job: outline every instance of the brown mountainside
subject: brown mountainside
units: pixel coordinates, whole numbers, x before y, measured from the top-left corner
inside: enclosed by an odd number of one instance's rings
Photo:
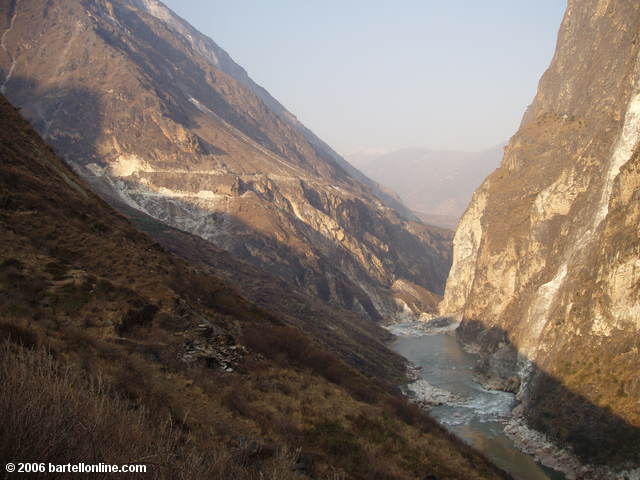
[[[374,381],[335,357],[289,323],[294,319],[269,312],[244,299],[224,281],[179,259],[131,226],[128,221],[91,192],[0,95],[0,383],[0,461],[69,463],[148,464],[150,478],[197,478],[278,479],[299,478],[299,471],[320,478],[369,479],[414,478],[431,473],[442,479],[506,478],[468,448],[454,439],[382,381]],[[51,474],[46,478],[68,478]]]
[[[541,79],[535,100],[525,115],[521,127],[508,145],[501,165],[476,192],[458,227],[454,241],[454,261],[441,311],[462,313],[461,339],[478,345],[483,354],[482,370],[493,385],[514,386],[512,375],[521,377],[520,396],[527,422],[563,445],[570,445],[586,463],[606,463],[619,467],[640,467],[640,234],[640,5],[636,1],[570,1],[559,34],[557,48],[552,64]]]
[[[81,176],[114,205],[126,204],[167,224],[196,235],[272,273],[323,300],[363,313],[374,319],[390,317],[403,308],[393,284],[416,285],[441,295],[450,262],[449,233],[406,218],[406,211],[388,206],[394,202],[331,150],[245,74],[226,53],[155,0],[71,0],[59,3],[40,0],[2,0],[3,43],[0,65],[4,73],[3,90],[45,138]],[[433,294],[418,302],[424,311],[435,312]]]

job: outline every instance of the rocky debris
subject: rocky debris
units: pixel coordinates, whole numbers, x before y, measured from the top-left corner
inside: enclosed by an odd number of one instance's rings
[[[412,364],[409,364],[406,369],[406,374],[408,379],[412,382],[416,381],[420,379],[420,373],[423,367]]]
[[[510,437],[518,447],[522,451],[535,457],[537,461],[555,470],[563,472],[569,479],[576,478],[578,472],[583,473],[583,467],[573,454],[566,450],[560,449],[547,439],[545,435],[532,429],[528,428],[522,419],[514,416],[507,424],[504,430],[506,435]]]
[[[235,339],[231,335],[225,334],[214,334],[214,329],[208,324],[199,324],[189,332],[189,338],[183,343],[183,351],[180,357],[183,362],[192,363],[198,361],[203,361],[208,366],[212,368],[219,368],[227,372],[233,372],[237,365],[242,359],[246,352],[245,347],[236,343]]]
[[[474,374],[477,381],[489,390],[499,390],[517,394],[521,385],[519,374],[519,358],[516,349],[510,344],[505,336],[494,329],[480,331],[474,339],[473,347],[469,348],[479,355],[479,359],[474,368]],[[467,334],[459,333],[458,337],[462,339],[471,337]]]
[[[498,376],[489,376],[476,372],[475,379],[481,385],[488,390],[492,390],[503,391],[515,394],[519,391],[521,385],[521,381],[519,377],[514,375],[507,378],[503,378]]]
[[[582,464],[580,460],[570,450],[559,447],[542,433],[528,427],[525,421],[518,413],[519,409],[515,409],[512,419],[506,425],[504,430],[520,450],[534,457],[540,463],[564,474],[568,480],[640,480],[640,468],[622,471],[616,471],[606,467]]]
[[[424,379],[420,379],[407,385],[406,388],[410,392],[409,397],[413,402],[426,409],[432,406],[447,404],[456,402],[461,400],[460,397],[450,392],[432,385]]]
[[[247,350],[244,346],[237,344],[232,331],[227,328],[223,328],[209,320],[195,310],[183,299],[177,298],[173,311],[174,318],[170,321],[177,330],[176,334],[184,338],[182,351],[179,358],[186,363],[201,362],[212,368],[219,368],[227,372],[233,372],[237,364],[244,356]]]
[[[441,328],[452,327],[454,323],[453,319],[449,317],[437,317],[433,319],[425,322],[425,326],[431,328]]]
[[[423,321],[416,321],[404,323],[399,323],[386,325],[385,327],[388,331],[397,336],[416,336],[442,334],[453,334],[459,324],[453,317],[436,317]]]
[[[423,322],[422,328],[425,333],[430,334],[434,334],[447,333],[451,334],[455,331],[459,324],[459,321],[452,317],[448,316],[438,316]]]

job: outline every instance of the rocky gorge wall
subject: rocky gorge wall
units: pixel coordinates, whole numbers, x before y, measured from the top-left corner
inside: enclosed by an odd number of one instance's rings
[[[81,176],[116,207],[125,204],[167,224],[200,237],[288,281],[292,287],[379,320],[401,313],[407,303],[397,293],[398,285],[426,293],[408,306],[414,314],[435,313],[451,260],[449,231],[416,223],[397,202],[343,160],[246,74],[222,49],[156,0],[73,0],[62,2],[39,0],[0,0],[2,43],[0,63],[3,90],[42,135]]]
[[[458,337],[481,353],[480,372],[491,386],[518,391],[527,423],[563,445],[570,445],[583,461],[627,467],[640,467],[640,270],[640,3],[627,1],[588,0],[568,2],[553,61],[541,80],[534,101],[525,114],[519,130],[509,142],[500,168],[477,190],[455,233],[453,263],[440,312],[462,314]]]

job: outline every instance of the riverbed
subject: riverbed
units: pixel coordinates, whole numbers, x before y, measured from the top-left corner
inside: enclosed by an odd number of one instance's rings
[[[430,406],[431,414],[440,424],[483,453],[497,465],[509,473],[517,480],[565,480],[565,476],[536,462],[533,457],[519,450],[514,443],[505,433],[505,424],[511,419],[512,411],[517,403],[514,395],[506,392],[486,390],[474,380],[473,369],[476,359],[474,355],[464,351],[453,335],[445,329],[425,334],[416,323],[395,324],[390,329],[397,337],[390,346],[393,350],[406,358],[414,365],[420,368],[417,372],[420,381],[410,386],[407,394],[430,399],[431,403],[443,403]]]

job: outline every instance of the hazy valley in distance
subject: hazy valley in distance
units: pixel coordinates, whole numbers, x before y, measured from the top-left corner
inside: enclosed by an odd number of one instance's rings
[[[454,230],[473,193],[490,173],[499,166],[503,153],[503,144],[480,152],[446,151],[431,150],[426,148],[411,148],[378,154],[356,153],[346,156],[347,160],[373,180],[394,191],[415,214],[425,222]]]

